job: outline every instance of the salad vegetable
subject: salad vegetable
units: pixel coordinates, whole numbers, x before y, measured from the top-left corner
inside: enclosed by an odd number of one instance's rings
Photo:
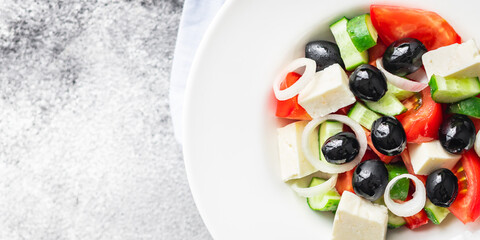
[[[343,17],[329,26],[335,42],[319,39],[305,44],[305,57],[293,60],[274,81],[273,88],[277,103],[276,117],[298,120],[278,130],[282,177],[298,195],[305,198],[309,208],[318,211],[334,211],[333,240],[356,239],[355,234],[361,234],[369,239],[384,239],[386,229],[404,227],[415,229],[432,222],[439,225],[450,213],[465,223],[472,222],[480,217],[480,130],[480,57],[480,51],[472,39],[461,44],[461,38],[443,18],[432,12],[395,6],[371,5],[370,12],[351,18]]]

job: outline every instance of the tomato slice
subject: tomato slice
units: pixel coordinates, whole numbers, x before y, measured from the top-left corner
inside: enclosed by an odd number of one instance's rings
[[[349,191],[353,193],[354,193],[352,182],[353,175],[355,168],[351,170],[343,173],[338,174],[338,176],[336,184],[336,189],[339,194],[342,195],[344,191]],[[367,150],[362,160],[363,161],[376,158],[376,155],[371,150]]]
[[[428,50],[433,50],[438,48],[456,43],[461,43],[461,38],[455,31],[451,25],[444,19],[436,13],[429,11],[396,6],[375,5],[371,5],[370,9],[371,19],[373,24],[377,31],[379,36],[387,46],[396,40],[407,37],[416,38],[424,44]]]
[[[414,215],[407,217],[403,217],[406,222],[406,227],[413,230],[428,223],[429,221],[428,216],[424,210],[423,208],[421,211]],[[393,200],[399,203],[403,203],[403,202],[411,200],[413,197],[413,193],[415,192],[414,188],[410,187],[408,196],[407,197],[405,201],[397,200]]]
[[[353,106],[356,103],[354,103],[352,104],[339,109],[340,110],[336,110],[338,111],[334,113],[336,114],[347,115],[349,111]]]
[[[370,148],[376,155],[382,161],[387,164],[391,162],[396,156],[388,156],[381,153],[377,150],[376,149],[373,144],[371,137],[371,132],[367,129],[364,128],[367,139],[367,143]]]
[[[424,225],[428,223],[429,221],[428,216],[424,210],[422,209],[420,212],[412,216],[408,217],[404,217],[404,219],[406,222],[406,227],[413,230],[414,229]]]
[[[290,99],[283,101],[277,100],[276,115],[278,117],[299,120],[311,120],[311,117],[306,111],[303,107],[298,104],[298,95]],[[282,90],[287,88],[294,84],[301,76],[301,75],[295,72],[291,72],[286,75],[285,81],[281,82],[280,89]]]
[[[476,132],[480,131],[480,119],[471,117],[469,117],[472,121],[474,124],[476,131]]]
[[[480,182],[478,178],[480,177],[480,159],[473,149],[472,149],[464,153],[460,161],[452,171],[458,177],[459,190],[456,199],[448,209],[460,220],[464,223],[473,222],[480,216]]]
[[[408,173],[413,175],[415,176],[425,184],[426,182],[427,176],[423,175],[419,175],[415,174],[413,167],[411,163],[411,159],[408,150],[408,148],[406,148],[400,155],[404,164],[407,169]]]
[[[429,86],[421,92],[421,99],[416,96],[411,97],[403,102],[409,109],[404,113],[397,116],[397,118],[402,124],[406,132],[407,142],[420,143],[427,142],[438,139],[438,130],[442,122],[442,108],[441,104],[434,102],[431,97]]]
[[[344,191],[349,191],[353,193],[354,193],[353,187],[352,183],[353,175],[355,168],[351,170],[343,173],[338,174],[337,181],[335,187],[337,191],[340,195],[342,195]]]
[[[381,40],[382,39],[378,39],[376,45],[368,50],[369,60],[369,64],[375,66],[376,68],[376,60],[381,57],[382,57],[387,47]]]

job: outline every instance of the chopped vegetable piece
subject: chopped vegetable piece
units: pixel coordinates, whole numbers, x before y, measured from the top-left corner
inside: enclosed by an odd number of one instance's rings
[[[364,127],[370,130],[374,121],[382,116],[372,111],[359,102],[357,102],[350,110],[348,114],[348,118],[349,117]]]
[[[311,120],[312,118],[308,114],[303,107],[298,104],[298,95],[290,99],[283,101],[277,100],[276,115],[278,117],[299,120]],[[285,81],[282,82],[280,88],[282,90],[287,88],[294,84],[301,76],[301,75],[295,72],[291,72],[287,74]]]
[[[457,197],[453,204],[448,208],[451,213],[464,223],[473,222],[480,216],[480,183],[479,179],[480,173],[480,159],[473,149],[472,149],[463,154],[460,161],[452,172],[457,176],[459,189]]]
[[[446,78],[436,75],[432,75],[430,80],[429,85],[431,89],[431,94],[432,98],[435,102],[442,103],[452,103],[460,101],[478,95],[480,92],[480,82],[478,77],[466,78]]]
[[[378,113],[385,115],[391,116],[395,116],[407,111],[407,108],[392,94],[388,92],[381,98],[381,99],[375,102],[371,101],[365,101],[365,105],[370,109]]]
[[[340,195],[342,195],[344,191],[348,191],[354,193],[353,187],[352,183],[353,173],[356,170],[354,169],[351,170],[343,173],[338,174],[338,180],[337,178],[336,188]],[[368,149],[362,159],[362,161],[363,161],[371,159],[376,159],[377,157],[375,153]]]
[[[402,159],[409,174],[415,175],[418,178],[424,183],[426,183],[427,176],[423,175],[416,175],[412,164],[411,161],[410,155],[407,147],[400,155]]]
[[[442,122],[442,108],[441,104],[434,102],[431,97],[429,88],[427,88],[422,91],[422,95],[421,99],[415,96],[405,100],[404,104],[407,108],[410,107],[408,111],[400,115],[396,116],[402,124],[405,130],[407,138],[407,142],[419,143],[431,141],[438,138],[438,130]],[[419,105],[420,101],[422,105]]]
[[[378,36],[377,32],[373,26],[370,18],[370,14],[366,14],[355,17],[347,22],[347,31],[353,43],[358,51],[362,52],[376,45],[377,40]]]
[[[447,208],[436,206],[429,200],[427,200],[426,204],[424,209],[427,214],[428,218],[435,224],[440,224],[447,216],[450,212]]]
[[[358,66],[362,64],[368,63],[368,52],[366,51],[361,52],[357,50],[355,46],[349,36],[347,31],[347,27],[348,19],[344,17],[335,23],[330,26],[330,29],[337,43],[340,50],[341,56],[345,64],[346,70],[350,71],[355,69]]]
[[[406,226],[410,229],[415,229],[428,223],[429,219],[428,216],[424,210],[422,209],[420,212],[412,216],[408,217],[404,217],[404,218],[406,222]]]
[[[393,94],[396,98],[400,101],[404,100],[410,97],[416,93],[402,89],[399,88],[392,84],[388,82],[387,83],[388,89],[387,93]]]
[[[377,59],[382,58],[383,55],[387,47],[381,40],[382,39],[377,39],[377,44],[373,47],[368,50],[369,60],[369,64],[374,66],[377,67],[376,62]]]
[[[371,137],[371,132],[364,128],[367,139],[367,143],[368,145],[371,149],[383,162],[387,164],[391,162],[395,157],[396,156],[388,156],[381,153],[377,150],[373,144]]]
[[[459,102],[453,104],[449,106],[448,111],[452,113],[456,113],[465,115],[476,118],[480,118],[480,98],[476,97],[472,97]]]
[[[409,179],[403,178],[405,179],[400,179],[392,188],[390,192],[390,197],[395,200],[400,200],[405,201],[408,195],[409,191],[409,187],[410,183]],[[389,179],[389,181],[393,179],[393,178],[402,174],[404,174],[408,173],[408,172],[405,166],[401,164],[397,163],[393,164],[387,164],[385,165],[388,171]]]
[[[339,201],[340,201],[340,195],[335,189],[331,189],[331,190],[324,194],[322,194],[312,197],[307,198],[307,202],[309,206],[312,210],[321,211],[334,211],[337,209]],[[309,185],[309,187],[313,187],[321,184],[325,182],[326,180],[315,177],[313,177]]]
[[[389,45],[396,40],[407,37],[418,39],[425,45],[428,50],[432,50],[455,43],[461,43],[461,39],[460,37],[446,20],[441,17],[436,13],[428,11],[397,6],[371,5],[370,9],[371,19],[374,26],[377,31],[379,36],[386,45]]]
[[[326,140],[331,137],[338,133],[342,132],[343,128],[343,124],[339,122],[333,121],[326,121],[320,125],[319,132],[319,151],[320,159],[325,162],[325,157],[321,149]]]

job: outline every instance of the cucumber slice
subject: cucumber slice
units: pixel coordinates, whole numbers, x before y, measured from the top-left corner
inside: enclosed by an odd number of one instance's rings
[[[359,65],[368,63],[368,52],[366,51],[361,52],[357,50],[350,37],[347,31],[347,27],[348,19],[344,17],[338,21],[330,26],[330,29],[336,41],[340,51],[341,57],[345,64],[346,70],[350,71],[355,69]]]
[[[397,99],[401,101],[413,96],[414,92],[409,91],[399,88],[388,82],[387,83],[388,90],[387,93],[393,94]]]
[[[378,113],[385,115],[391,116],[395,116],[407,111],[407,108],[392,94],[387,92],[382,98],[375,102],[371,101],[364,101],[366,106],[370,109]]]
[[[426,205],[425,205],[424,209],[426,212],[429,219],[435,224],[440,224],[446,217],[450,212],[449,211],[447,208],[441,207],[434,205],[431,201],[427,199]]]
[[[357,122],[361,125],[369,130],[371,130],[374,121],[381,117],[382,116],[378,114],[369,109],[359,102],[358,102],[352,107],[347,115],[352,119]]]
[[[321,211],[336,211],[337,208],[341,197],[339,193],[337,192],[335,188],[326,193],[326,194],[313,197],[307,198],[307,202],[309,206],[312,210]],[[314,177],[313,177],[310,183],[309,187],[313,187],[323,183],[327,180],[325,180],[320,178]]]
[[[398,228],[406,224],[406,222],[403,217],[398,216],[394,214],[389,210],[388,211],[388,221],[387,225],[389,229],[393,229]],[[380,198],[374,202],[374,203],[385,206],[384,199],[382,196],[381,198]]]
[[[378,34],[372,23],[370,18],[370,14],[366,14],[355,17],[347,22],[347,31],[350,37],[352,42],[358,51],[362,52],[376,45],[378,36]]]
[[[478,95],[480,92],[480,83],[478,77],[466,78],[446,78],[435,75],[432,75],[429,84],[431,91],[432,98],[435,102],[444,103],[452,103],[456,102]]]
[[[321,150],[322,147],[326,140],[330,137],[334,135],[343,131],[343,124],[339,122],[333,121],[326,121],[320,125],[319,134],[319,152],[320,158],[322,161],[326,161],[326,160]]]
[[[476,118],[480,118],[480,98],[474,97],[472,97],[459,102],[453,104],[449,106],[448,112],[461,114],[469,116]]]
[[[388,222],[387,224],[388,228],[393,229],[398,228],[406,224],[406,222],[404,218],[396,215],[389,211],[388,212]]]
[[[402,200],[402,201],[406,200],[406,199],[408,195],[410,182],[409,179],[405,178],[404,179],[400,179],[392,188],[390,192],[390,197],[393,199]],[[389,181],[393,179],[393,178],[402,174],[407,174],[408,172],[405,166],[400,164],[385,164],[386,167],[388,171],[389,177]]]

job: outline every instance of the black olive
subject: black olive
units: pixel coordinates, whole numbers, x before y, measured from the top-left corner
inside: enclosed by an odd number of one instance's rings
[[[404,76],[414,72],[418,70],[422,65],[422,58],[423,54],[427,52],[427,50],[423,43],[416,39],[412,38],[404,38],[396,41],[391,44],[385,51],[383,57],[383,65],[386,70],[391,73],[400,76]]]
[[[346,163],[351,161],[358,155],[359,149],[359,143],[354,134],[349,132],[341,132],[327,139],[323,145],[321,150],[324,155],[327,162],[335,164],[341,164]]]
[[[390,156],[398,155],[405,149],[406,145],[406,134],[404,129],[402,125],[396,118],[388,116],[384,116],[374,121],[372,125],[371,132],[371,136],[372,142],[375,148],[381,153],[385,155]]]
[[[441,168],[429,174],[426,183],[426,190],[427,196],[434,205],[442,207],[448,207],[452,204],[456,197],[458,192],[458,179],[449,169]]]
[[[363,197],[368,200],[374,201],[383,196],[386,187],[388,183],[388,173],[387,169],[382,161],[375,159],[373,160],[369,160],[362,162],[358,165],[354,171],[352,181],[353,188],[356,194]]]
[[[349,81],[349,85],[350,89],[355,96],[361,99],[366,100],[373,101],[377,101],[384,96],[387,90],[387,86],[386,79],[384,75],[380,70],[373,66],[367,64],[363,64],[356,68],[356,69],[350,76]]]
[[[331,65],[336,63],[341,64],[342,68],[346,68],[340,54],[340,51],[338,47],[335,43],[327,41],[314,41],[308,43],[305,48],[305,54],[306,58],[309,58],[315,61],[317,65],[316,71],[320,71]]]
[[[444,149],[449,152],[455,154],[461,154],[467,150],[471,149],[473,147],[475,139],[475,127],[473,123],[466,115],[455,114],[445,120],[444,120],[439,130],[439,139]]]

